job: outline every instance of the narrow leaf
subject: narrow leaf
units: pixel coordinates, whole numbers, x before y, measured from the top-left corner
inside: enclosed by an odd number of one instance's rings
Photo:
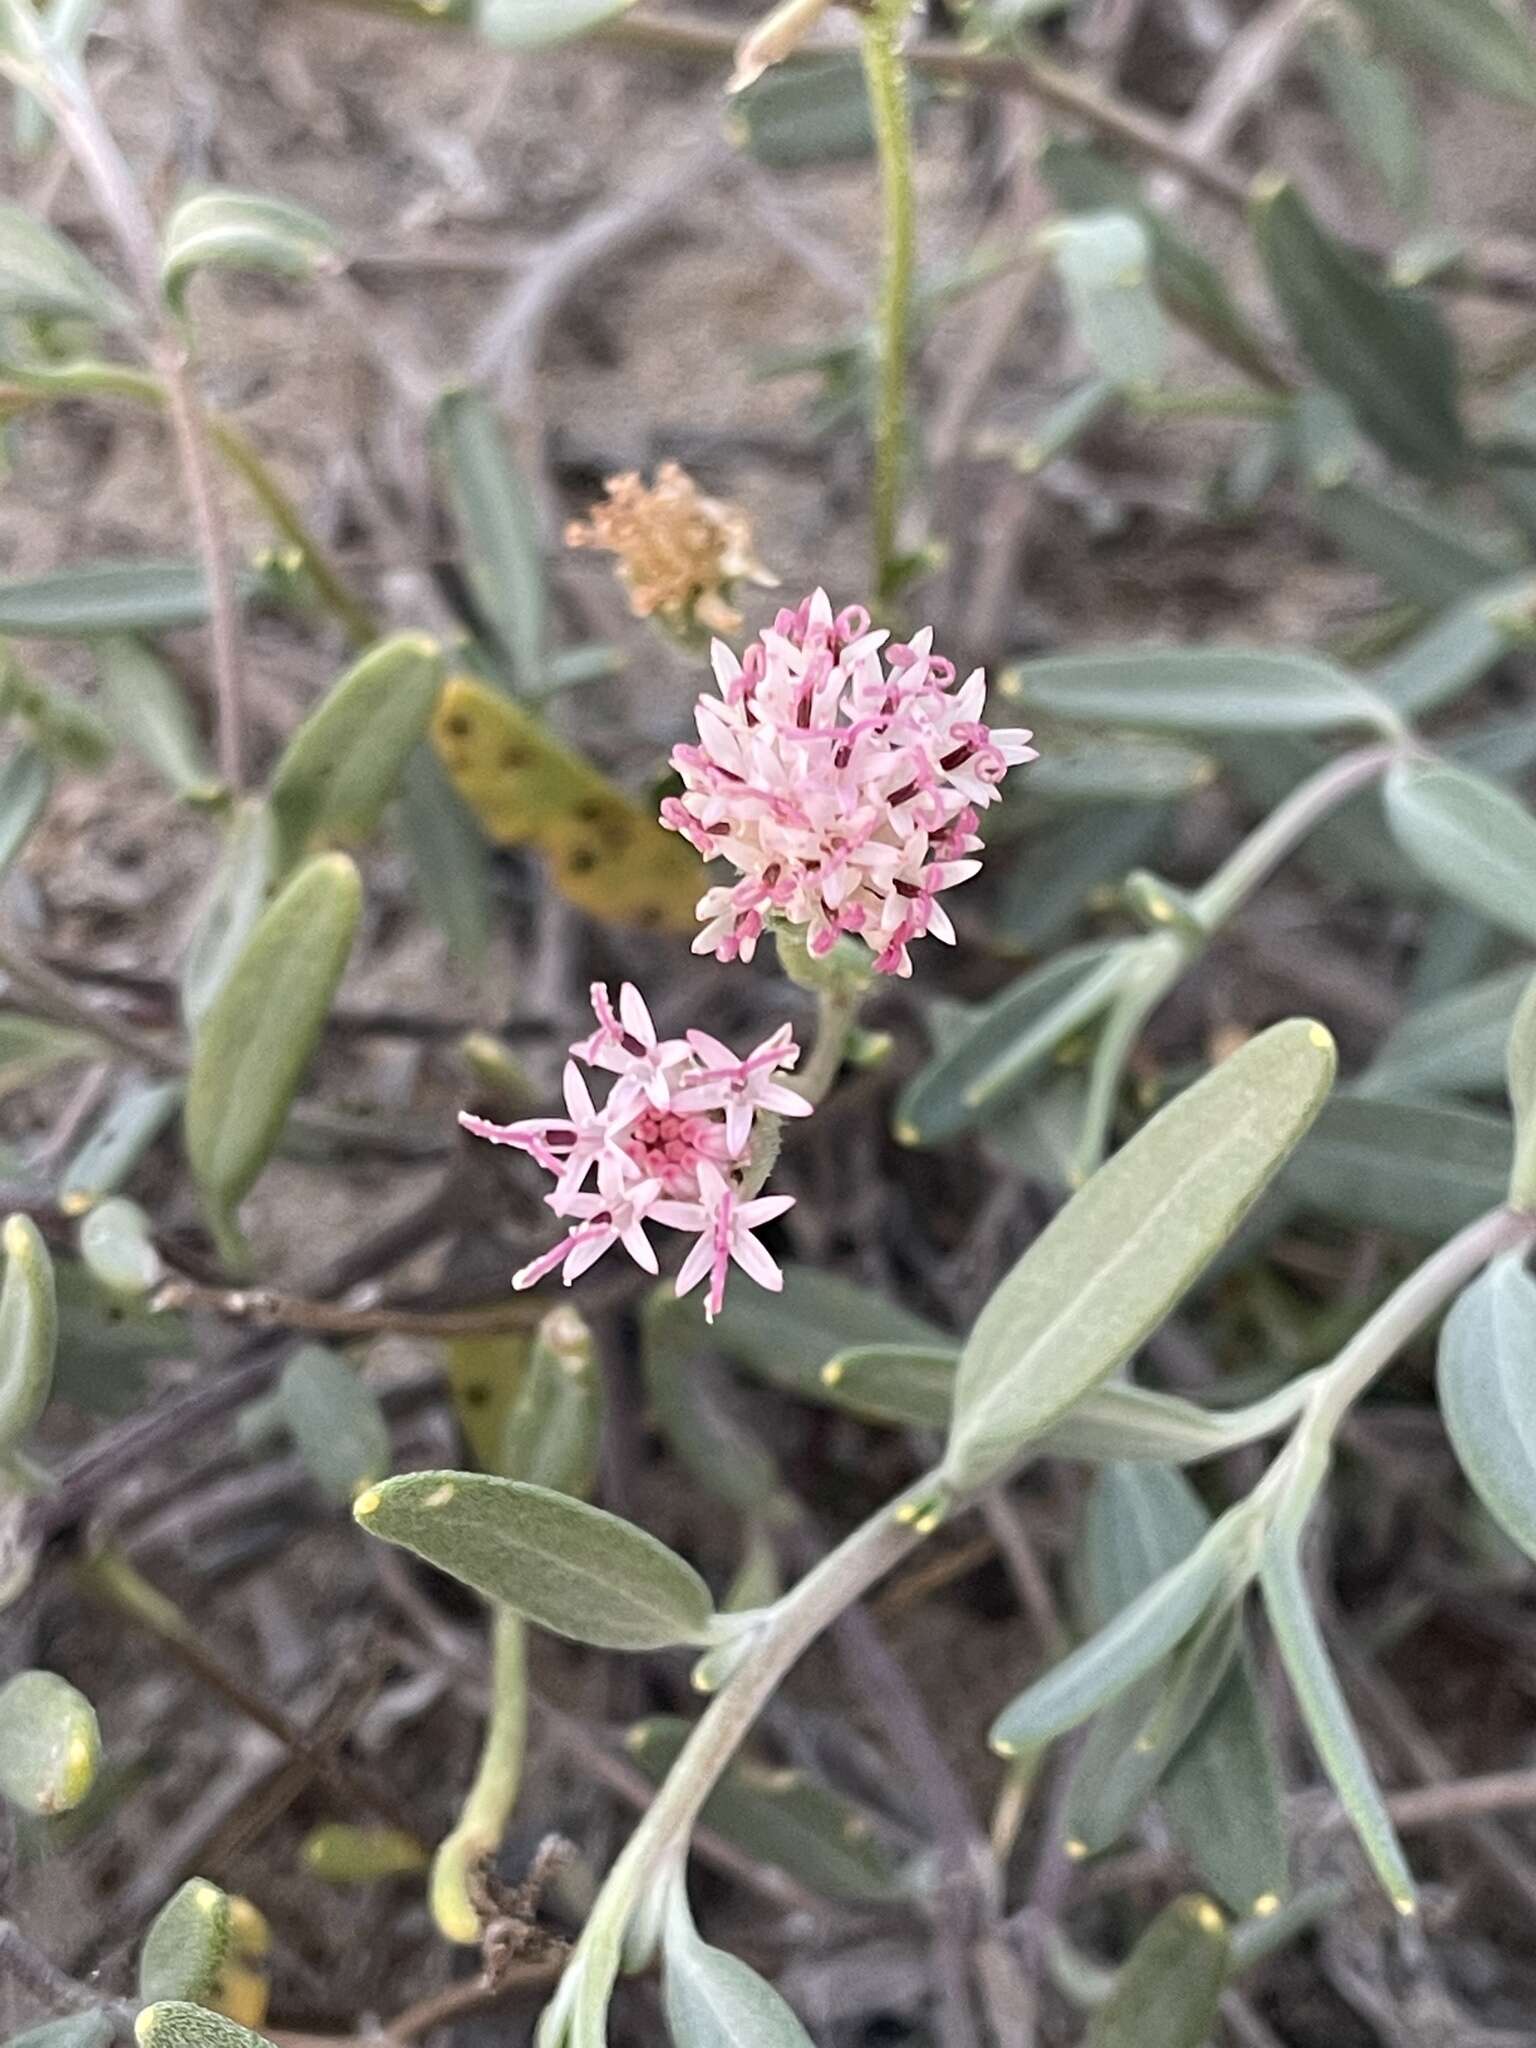
[[[262,799],[248,799],[235,809],[205,898],[199,910],[182,962],[180,977],[183,1016],[195,1033],[244,949],[268,901],[275,870],[274,829],[270,811]]]
[[[1357,1087],[1370,1094],[1399,1098],[1494,1091],[1504,1078],[1517,1009],[1530,981],[1530,970],[1523,966],[1500,971],[1412,1009],[1381,1045]]]
[[[501,1476],[577,1497],[588,1495],[596,1480],[603,1411],[602,1386],[591,1329],[573,1308],[556,1308],[547,1313],[539,1327],[524,1375],[502,1421],[495,1469]]]
[[[637,1526],[566,1496],[494,1476],[430,1471],[396,1477],[358,1498],[354,1511],[362,1525],[553,1632],[600,1647],[637,1650],[707,1641],[714,1606],[703,1582],[683,1560]]]
[[[1288,1854],[1283,1791],[1274,1737],[1262,1704],[1252,1656],[1245,1643],[1201,1723],[1176,1756],[1160,1788],[1161,1802],[1171,1827],[1201,1875],[1232,1912],[1243,1915],[1266,1911],[1288,1891]]]
[[[1508,1090],[1514,1113],[1515,1142],[1509,1189],[1509,1204],[1518,1209],[1536,1209],[1536,979],[1532,979],[1525,989],[1510,1027],[1506,1069]]]
[[[129,635],[111,635],[94,641],[103,709],[120,739],[138,752],[178,795],[196,801],[208,801],[220,788],[185,695],[173,674],[148,646]]]
[[[98,1201],[119,1191],[177,1112],[184,1091],[178,1080],[148,1082],[137,1078],[125,1084],[64,1170],[59,1186],[59,1204],[65,1215],[80,1215]]]
[[[1314,656],[1251,649],[1198,647],[1186,649],[1108,649],[1098,653],[1043,658],[1018,665],[1011,673],[1014,695],[1031,709],[1076,721],[1123,724],[1151,731],[1199,731],[1215,733],[1318,731],[1390,725],[1390,714],[1378,698],[1353,677]]]
[[[305,1344],[286,1363],[278,1385],[278,1410],[306,1466],[321,1489],[331,1498],[345,1504],[388,1472],[392,1456],[390,1431],[379,1401],[354,1368],[323,1345]]]
[[[175,561],[141,561],[81,566],[28,578],[0,581],[0,633],[22,637],[96,637],[106,634],[162,631],[205,622],[209,611],[206,581],[199,565]]]
[[[474,27],[490,42],[517,50],[539,49],[581,35],[627,9],[634,0],[473,0]]]
[[[1384,792],[1388,822],[1403,851],[1429,879],[1500,926],[1536,944],[1536,820],[1511,792],[1466,770],[1415,759],[1396,764],[1385,779]]]
[[[1342,1096],[1329,1103],[1286,1170],[1285,1192],[1308,1209],[1355,1226],[1396,1230],[1420,1238],[1438,1240],[1454,1233],[1505,1198],[1513,1134],[1507,1119],[1449,1105]]]
[[[81,1805],[95,1780],[100,1756],[100,1736],[95,1712],[83,1695],[53,1672],[35,1669],[17,1673],[0,1690],[0,1793],[28,1813],[46,1817],[67,1812]]]
[[[537,511],[529,486],[518,472],[499,417],[482,393],[463,389],[440,399],[433,418],[433,431],[454,516],[464,543],[469,580],[480,615],[498,642],[519,691],[530,692],[539,684],[544,662],[547,601]],[[546,10],[550,17],[579,15],[583,0],[553,0]],[[505,13],[538,11],[528,0],[503,0]]]
[[[1507,1535],[1528,1556],[1536,1558],[1536,1285],[1517,1257],[1498,1259],[1462,1292],[1443,1324],[1438,1356],[1438,1392],[1445,1423],[1460,1464],[1479,1499]]]
[[[1378,1877],[1400,1913],[1414,1912],[1414,1887],[1398,1841],[1322,1640],[1303,1576],[1295,1531],[1282,1524],[1266,1538],[1259,1577],[1270,1625],[1312,1742]]]
[[[1300,1018],[1274,1027],[1251,1041],[1164,1109],[1091,1179],[1024,1255],[983,1309],[961,1356],[945,1477],[966,1490],[986,1482],[1136,1349],[1229,1238],[1314,1118],[1332,1082],[1336,1059],[1332,1038],[1320,1026]]]
[[[399,828],[411,864],[413,884],[423,910],[461,961],[474,969],[484,960],[493,924],[489,851],[484,837],[429,747],[416,748],[405,765],[400,791]]]
[[[16,747],[0,769],[0,880],[7,873],[44,813],[52,788],[54,768],[46,752],[36,745],[25,743]]]
[[[162,250],[162,287],[169,305],[182,312],[187,288],[195,272],[211,267],[261,271],[293,279],[308,279],[341,266],[337,233],[315,214],[281,200],[219,188],[198,193],[176,205],[164,227]]]

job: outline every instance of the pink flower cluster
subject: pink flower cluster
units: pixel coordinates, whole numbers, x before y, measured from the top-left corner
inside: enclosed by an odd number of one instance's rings
[[[769,917],[804,930],[811,955],[824,956],[844,933],[858,936],[875,954],[875,972],[910,975],[909,942],[928,933],[952,943],[955,932],[938,896],[978,871],[977,813],[993,801],[1009,766],[1036,758],[1027,730],[991,730],[982,720],[986,680],[978,669],[956,690],[954,664],[932,653],[931,628],[900,644],[869,630],[869,614],[857,605],[834,615],[825,592],[819,589],[796,609],[784,609],[740,661],[718,640],[711,653],[721,696],[700,698],[695,712],[700,744],[678,746],[672,758],[686,793],[663,802],[660,817],[708,859],[724,858],[741,871],[739,882],[707,890],[698,907],[705,924],[693,947],[723,960],[750,959]]]
[[[743,1059],[707,1033],[691,1029],[683,1039],[661,1040],[639,990],[626,982],[616,1012],[602,983],[590,991],[598,1028],[573,1046],[564,1073],[565,1117],[526,1120],[504,1125],[462,1112],[458,1122],[472,1134],[528,1152],[556,1181],[546,1201],[558,1216],[575,1219],[563,1240],[514,1275],[514,1288],[528,1288],[559,1266],[567,1286],[617,1242],[650,1274],[659,1268],[645,1228],[652,1222],[698,1234],[676,1280],[682,1296],[708,1275],[705,1314],[711,1322],[721,1305],[732,1260],[769,1291],[783,1286],[779,1268],[753,1232],[792,1206],[793,1196],[742,1197],[756,1114],[808,1115],[813,1105],[778,1078],[795,1065],[800,1053],[787,1023]],[[580,1066],[614,1076],[603,1104],[595,1104]]]

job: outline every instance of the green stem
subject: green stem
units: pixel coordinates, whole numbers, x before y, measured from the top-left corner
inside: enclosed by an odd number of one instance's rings
[[[526,1628],[521,1616],[498,1604],[492,1608],[492,1699],[478,1769],[454,1830],[442,1841],[434,1859],[429,1892],[432,1916],[447,1939],[468,1945],[478,1942],[483,1931],[469,1883],[474,1873],[500,1846],[518,1794],[524,1760],[527,1721]]]
[[[1239,847],[1191,900],[1190,908],[1201,926],[1210,934],[1231,917],[1315,826],[1357,790],[1382,775],[1403,750],[1399,743],[1356,750],[1335,760],[1297,788]]]
[[[880,599],[891,596],[907,436],[906,397],[909,328],[915,258],[915,217],[912,174],[912,141],[906,67],[900,47],[901,30],[907,11],[906,0],[872,0],[864,28],[863,57],[881,178],[883,217],[882,272],[877,316],[878,379],[875,422],[875,468],[872,505],[874,586]]]

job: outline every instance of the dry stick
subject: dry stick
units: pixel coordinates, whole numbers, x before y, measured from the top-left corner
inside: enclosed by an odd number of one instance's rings
[[[19,1986],[31,1996],[56,2011],[74,2013],[96,2010],[103,2002],[99,1994],[80,1984],[58,1967],[9,1920],[0,1920],[0,1985],[9,1982]]]
[[[33,88],[46,103],[116,241],[150,331],[150,356],[162,383],[198,549],[208,587],[220,772],[229,789],[239,791],[244,785],[245,727],[239,606],[227,528],[214,481],[207,425],[183,336],[166,308],[160,277],[159,240],[156,227],[126,161],[98,111],[80,70],[52,58],[40,34],[35,51],[36,72],[28,65],[18,81]]]
[[[1272,0],[1272,4],[1254,17],[1235,35],[1207,80],[1194,107],[1178,129],[1180,138],[1193,160],[1207,161],[1225,148],[1251,104],[1273,82],[1286,63],[1318,0]]]
[[[177,1074],[185,1071],[185,1060],[153,1038],[149,1038],[107,1012],[84,1003],[67,981],[27,954],[14,940],[0,933],[0,973],[31,996],[55,1020],[91,1034],[135,1062],[160,1073]]]

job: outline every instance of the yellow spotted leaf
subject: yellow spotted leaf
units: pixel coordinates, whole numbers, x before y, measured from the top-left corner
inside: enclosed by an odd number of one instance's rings
[[[695,906],[706,885],[705,869],[692,849],[578,754],[558,742],[533,713],[470,676],[456,676],[444,685],[433,721],[433,743],[450,779],[489,837],[500,845],[533,845],[543,854],[553,885],[583,912],[605,921],[687,932],[696,928]]]

